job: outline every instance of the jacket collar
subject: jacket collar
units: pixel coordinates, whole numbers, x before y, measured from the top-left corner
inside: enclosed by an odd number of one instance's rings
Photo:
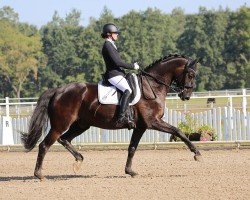
[[[108,38],[105,40],[111,42],[111,43],[117,51],[117,48],[114,41]]]

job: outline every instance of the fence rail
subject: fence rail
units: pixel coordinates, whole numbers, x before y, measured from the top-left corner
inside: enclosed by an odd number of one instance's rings
[[[222,141],[250,140],[250,112],[248,112],[248,106],[247,102],[250,98],[249,90],[242,90],[241,93],[239,90],[231,92],[231,96],[221,96],[223,95],[212,96],[218,99],[223,98],[229,99],[225,106],[218,107],[212,104],[208,107],[207,105],[202,108],[198,104],[192,105],[188,103],[179,103],[176,97],[171,96],[166,99],[168,103],[165,110],[164,119],[166,122],[176,126],[181,122],[185,121],[185,117],[188,112],[197,125],[208,125],[215,129],[217,136],[217,140]],[[35,107],[37,98],[12,99],[6,98],[0,100],[0,144],[3,144],[3,116],[12,116],[12,124],[14,144],[21,144],[20,136],[20,132],[28,132],[28,126],[31,114]],[[108,130],[92,127],[73,140],[73,143],[129,143],[132,133],[133,132],[124,129],[118,130]],[[147,130],[142,137],[141,142],[153,143],[170,141],[170,134],[152,130]],[[239,102],[242,106],[238,109],[233,102],[233,98],[239,98],[243,100]],[[194,94],[192,99],[205,99],[211,97],[211,95],[215,95],[215,92],[209,96],[198,97],[197,93]],[[43,136],[47,134],[48,130],[45,130]],[[196,107],[196,112],[192,112],[194,111],[193,107]]]
[[[223,108],[216,108],[206,111],[199,113],[192,113],[190,115],[197,125],[208,125],[214,128],[216,132],[219,141],[231,141],[246,140],[250,140],[250,112],[245,117],[241,111],[234,109],[232,111],[230,107],[225,107]],[[133,132],[125,129],[115,130],[109,130],[92,127],[86,131],[82,134],[74,139],[72,143],[128,143],[130,140],[132,133]],[[23,117],[21,118],[12,118],[13,133],[14,139],[14,144],[21,144],[20,136],[20,132],[28,132],[28,125],[31,117]],[[162,142],[168,142],[170,138],[169,134],[153,130],[147,130],[142,137],[141,142],[153,143]],[[179,123],[185,121],[186,113],[169,109],[166,108],[164,118],[165,121],[177,127]],[[0,138],[2,138],[2,120],[0,116]],[[45,136],[49,130],[50,126],[48,126],[48,129],[44,131],[43,137]],[[0,145],[2,142],[0,139]]]

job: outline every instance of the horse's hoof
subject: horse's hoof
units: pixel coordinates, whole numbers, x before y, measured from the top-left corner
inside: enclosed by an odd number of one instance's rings
[[[194,160],[196,161],[200,161],[199,162],[203,161],[201,154],[198,154],[194,156]]]
[[[82,161],[76,161],[73,165],[73,170],[76,175],[77,173],[81,168]]]
[[[124,172],[132,177],[132,178],[138,175],[139,174],[133,171],[126,171]]]
[[[139,174],[135,172],[131,172],[130,174],[133,179],[135,177]]]
[[[34,176],[39,179],[41,180],[39,181],[43,181],[45,179],[43,175],[42,174],[38,172],[34,172]]]

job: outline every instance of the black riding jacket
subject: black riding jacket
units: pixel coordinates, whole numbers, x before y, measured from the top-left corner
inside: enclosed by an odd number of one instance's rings
[[[119,53],[112,43],[110,41],[106,40],[104,44],[102,49],[102,53],[105,63],[106,67],[105,78],[108,79],[120,75],[124,76],[125,74],[125,72],[123,68],[130,69],[134,69],[134,65],[132,64],[125,63],[120,57]]]

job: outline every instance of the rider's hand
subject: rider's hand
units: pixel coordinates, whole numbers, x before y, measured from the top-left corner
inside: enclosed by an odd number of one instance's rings
[[[134,65],[134,69],[138,70],[139,68],[139,66],[137,62],[135,62]]]

